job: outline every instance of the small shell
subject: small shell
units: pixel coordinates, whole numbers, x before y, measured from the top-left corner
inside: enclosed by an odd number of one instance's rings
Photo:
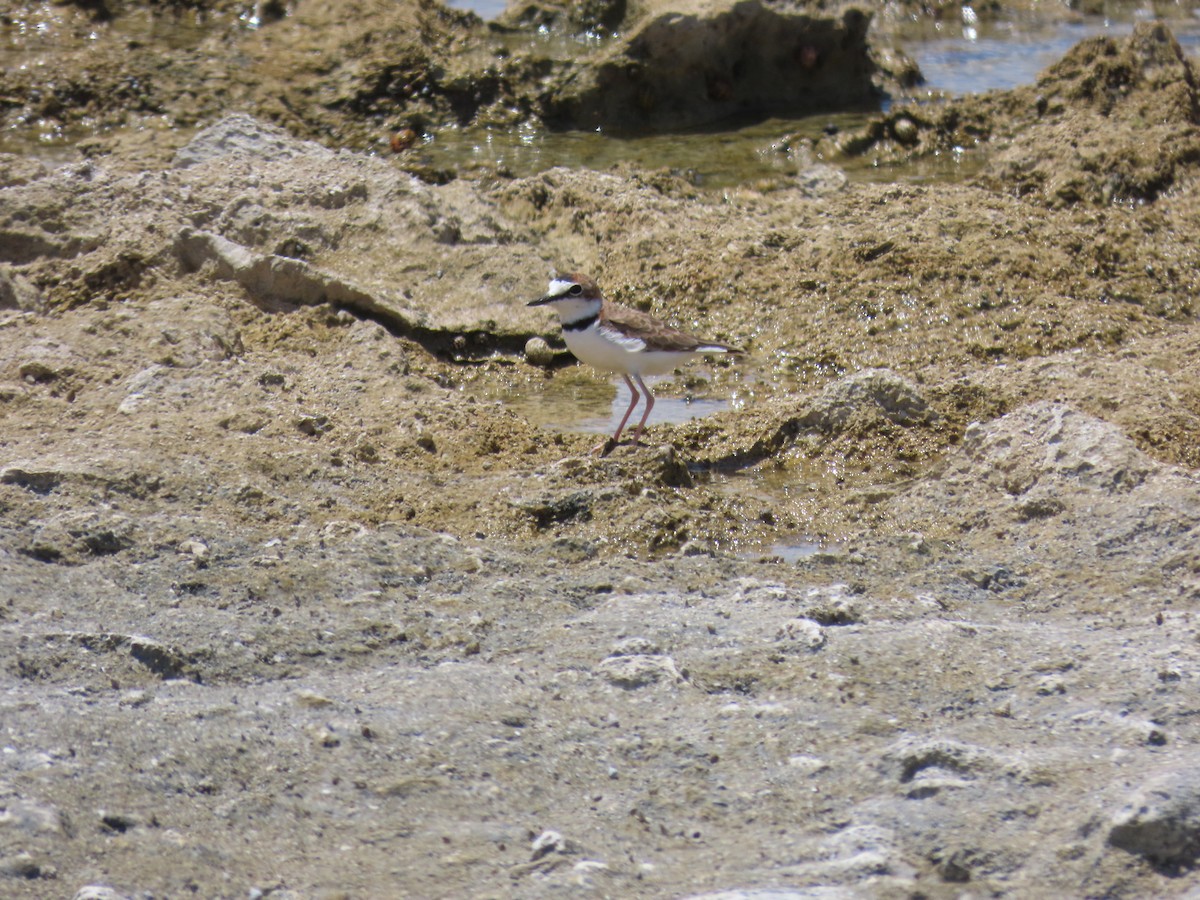
[[[414,145],[419,137],[416,131],[410,128],[404,128],[394,133],[390,139],[390,146],[392,151],[398,153],[405,151]]]

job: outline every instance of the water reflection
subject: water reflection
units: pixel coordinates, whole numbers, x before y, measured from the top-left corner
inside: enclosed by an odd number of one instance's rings
[[[631,394],[621,378],[612,383],[597,378],[562,373],[539,384],[525,385],[500,399],[504,404],[536,425],[552,430],[571,432],[605,434],[615,430],[629,403]],[[730,401],[723,399],[662,396],[656,394],[655,403],[647,428],[659,424],[678,424],[730,408]],[[630,421],[635,425],[644,408],[640,401]],[[649,378],[645,379],[651,389],[668,378]]]

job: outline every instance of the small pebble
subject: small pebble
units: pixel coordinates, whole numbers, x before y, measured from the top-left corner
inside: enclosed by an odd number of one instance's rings
[[[553,362],[555,355],[554,351],[542,337],[533,337],[528,340],[525,346],[525,355],[528,362],[533,365],[544,368],[549,367]]]
[[[314,709],[327,707],[333,704],[332,700],[311,690],[303,689],[296,691],[293,695],[298,705],[305,707]]]
[[[393,152],[400,153],[412,147],[416,142],[418,138],[417,132],[410,128],[403,128],[393,134],[390,140],[390,147]]]
[[[919,130],[916,124],[908,117],[900,117],[893,123],[892,130],[895,137],[899,142],[908,145],[915,144],[919,136]]]
[[[552,830],[546,830],[531,842],[532,859],[537,860],[553,852],[565,852],[566,842],[561,834]]]
[[[180,543],[177,547],[177,552],[181,555],[191,555],[197,562],[206,561],[210,551],[208,546],[202,541],[194,539],[188,539]]]

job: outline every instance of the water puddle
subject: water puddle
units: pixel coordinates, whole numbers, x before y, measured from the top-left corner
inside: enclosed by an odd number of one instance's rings
[[[763,522],[776,528],[775,537],[766,544],[755,541],[735,542],[727,549],[747,559],[775,559],[789,566],[843,555],[848,545],[843,522],[832,521],[829,516],[831,498],[842,493],[857,480],[846,474],[842,460],[815,461],[794,457],[772,459],[749,469],[728,473],[710,472],[709,487],[750,506],[760,505],[766,517]],[[859,489],[869,486],[865,482],[854,486]]]
[[[535,425],[554,431],[581,433],[608,434],[614,432],[630,402],[630,393],[622,378],[611,382],[579,373],[561,372],[541,383],[525,384],[497,398],[500,402]],[[713,398],[661,396],[656,391],[655,404],[646,427],[663,424],[678,424],[728,409],[732,406],[730,400]],[[640,400],[627,427],[635,426],[645,407]],[[651,389],[671,379],[667,376],[645,379]]]
[[[1035,13],[991,21],[979,18],[969,5],[963,7],[960,20],[935,22],[926,18],[896,30],[900,45],[917,61],[931,91],[955,96],[1009,89],[1035,82],[1040,72],[1062,57],[1070,48],[1084,39],[1102,36],[1122,38],[1131,33],[1135,22],[1163,17],[1184,49],[1194,54],[1200,46],[1200,19],[1182,9],[1176,11],[1137,3],[1105,3],[1103,15],[1081,16],[1074,20],[1041,17]]]
[[[859,129],[867,120],[868,112],[822,114],[802,119],[772,119],[743,126],[726,125],[722,131],[710,129],[626,138],[594,132],[548,132],[530,124],[511,130],[471,128],[441,130],[413,153],[408,162],[464,173],[484,169],[501,170],[515,177],[526,177],[557,166],[605,171],[621,164],[651,170],[667,168],[703,188],[722,189],[795,175],[810,162],[796,159],[789,145],[800,145],[827,132]],[[948,157],[938,163],[941,177],[962,177],[960,161]],[[862,178],[871,178],[871,162],[863,162]],[[927,178],[930,172],[913,170],[916,178]],[[860,174],[849,168],[851,178]]]
[[[797,535],[771,545],[768,549],[768,555],[776,557],[788,564],[792,565],[823,553],[835,552],[841,546],[837,543],[815,538],[805,535]]]

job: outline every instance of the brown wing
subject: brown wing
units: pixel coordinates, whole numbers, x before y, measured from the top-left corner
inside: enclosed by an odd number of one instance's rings
[[[719,342],[700,339],[670,326],[655,317],[641,311],[606,302],[600,318],[602,323],[625,335],[645,340],[647,350],[661,350],[698,353],[714,351],[721,351],[737,354],[743,351]]]

